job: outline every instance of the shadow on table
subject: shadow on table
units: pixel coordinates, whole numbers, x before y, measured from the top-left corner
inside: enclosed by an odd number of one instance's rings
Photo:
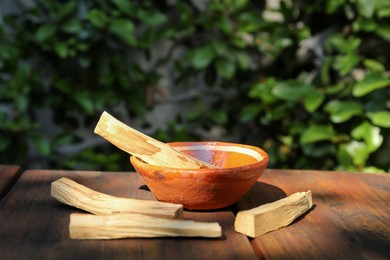
[[[149,188],[145,185],[142,185],[137,189],[151,192]]]
[[[288,195],[281,189],[273,185],[268,184],[260,182],[256,182],[256,183],[246,195],[236,204],[232,206],[234,212],[236,209],[240,210],[244,210],[249,209],[268,203],[284,198]],[[209,212],[217,212],[226,210],[229,211],[229,207],[225,207],[227,208],[212,210],[206,210]],[[141,190],[150,191],[146,185],[143,185],[138,188]],[[193,210],[191,211],[195,212],[198,210]],[[202,210],[198,211],[202,213]]]
[[[264,204],[273,202],[280,199],[284,198],[288,195],[281,189],[273,185],[261,182],[257,182],[240,201],[236,205],[237,210],[245,210],[260,206]]]

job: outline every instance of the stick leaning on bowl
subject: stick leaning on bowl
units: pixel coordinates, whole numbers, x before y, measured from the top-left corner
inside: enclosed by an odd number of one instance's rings
[[[209,168],[217,168],[217,167],[192,157],[178,151],[166,144],[150,137],[128,126],[115,118],[106,112],[103,112],[95,128],[94,132],[122,150],[141,159],[145,162],[150,164],[174,168],[192,169]]]

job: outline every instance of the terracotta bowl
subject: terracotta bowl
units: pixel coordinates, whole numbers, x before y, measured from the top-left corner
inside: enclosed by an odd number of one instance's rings
[[[141,176],[148,187],[159,201],[183,204],[185,208],[201,210],[221,208],[232,204],[236,202],[250,190],[267,167],[269,162],[269,156],[260,148],[252,146],[239,144],[220,142],[176,142],[169,144],[182,152],[219,167],[219,169],[186,169],[170,168],[147,164],[141,160],[133,156],[130,157],[130,161],[136,170]]]

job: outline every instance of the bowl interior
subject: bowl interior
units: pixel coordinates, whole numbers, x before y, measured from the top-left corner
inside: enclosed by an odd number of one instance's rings
[[[255,147],[243,145],[223,143],[216,143],[208,142],[206,143],[171,143],[170,145],[176,149],[184,153],[206,162],[222,168],[227,168],[238,167],[253,164],[263,160],[264,156],[261,150]]]

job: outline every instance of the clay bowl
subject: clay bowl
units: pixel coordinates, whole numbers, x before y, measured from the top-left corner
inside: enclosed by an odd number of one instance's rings
[[[133,156],[130,157],[130,161],[136,170],[141,176],[148,187],[158,200],[161,201],[181,204],[188,209],[204,210],[221,208],[232,204],[236,202],[250,190],[267,167],[269,162],[269,156],[262,149],[252,146],[232,143],[218,142],[176,142],[168,144],[178,150],[189,155],[219,167],[218,169],[186,169],[170,168],[147,164],[141,160]]]

